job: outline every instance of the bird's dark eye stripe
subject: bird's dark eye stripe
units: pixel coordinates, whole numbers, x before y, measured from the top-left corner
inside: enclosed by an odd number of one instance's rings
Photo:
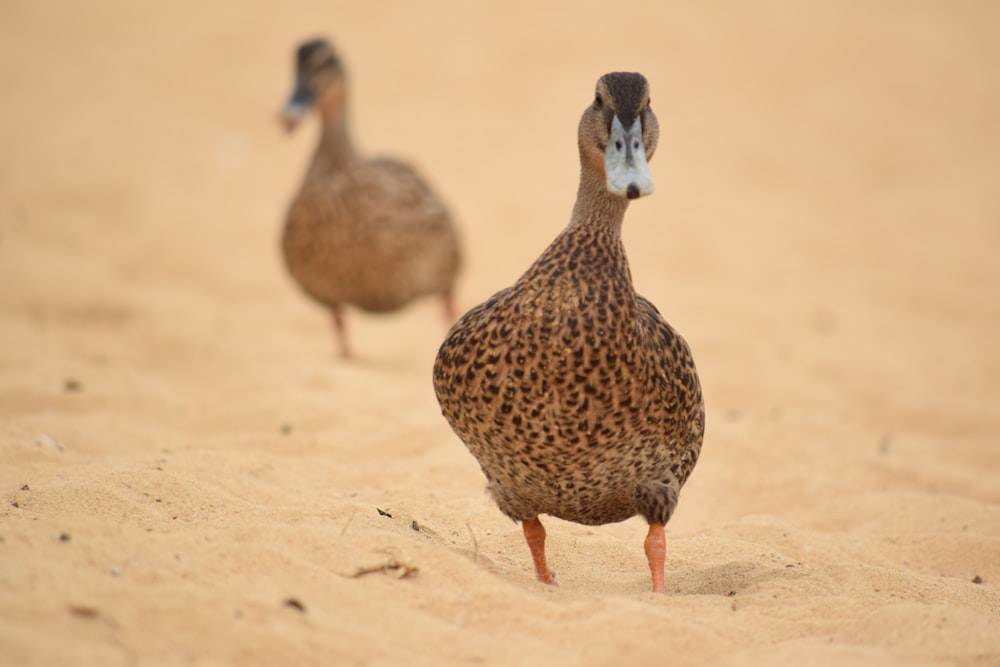
[[[600,109],[603,105],[603,101],[602,97],[600,93],[596,93],[595,96],[594,104],[596,108]]]

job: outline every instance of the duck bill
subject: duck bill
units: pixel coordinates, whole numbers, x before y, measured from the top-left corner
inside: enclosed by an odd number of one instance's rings
[[[297,78],[295,89],[283,108],[280,115],[281,121],[287,131],[291,132],[296,129],[302,119],[314,103],[314,97],[309,85],[308,78],[301,73]]]
[[[637,118],[627,131],[616,114],[612,121],[610,136],[605,152],[605,170],[608,190],[613,194],[630,199],[635,199],[653,193],[653,187],[649,174],[643,137],[641,119]]]

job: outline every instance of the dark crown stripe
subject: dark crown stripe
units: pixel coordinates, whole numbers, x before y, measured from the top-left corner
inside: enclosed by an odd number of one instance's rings
[[[644,76],[638,73],[616,72],[605,75],[603,79],[609,93],[613,100],[617,115],[625,129],[631,127],[638,115],[644,102],[648,85]]]

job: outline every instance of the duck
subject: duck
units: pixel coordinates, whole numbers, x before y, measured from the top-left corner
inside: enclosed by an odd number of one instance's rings
[[[347,78],[343,61],[326,38],[303,41],[295,51],[295,86],[280,115],[286,130],[292,133],[310,111],[315,111],[320,123],[319,140],[301,185],[288,207],[280,243],[288,272],[305,294],[329,310],[341,358],[354,357],[345,322],[345,310],[350,307],[371,313],[391,313],[424,296],[436,295],[442,301],[447,329],[457,318],[454,300],[455,283],[462,261],[457,229],[449,210],[421,174],[410,164],[388,157],[366,157],[354,149],[347,118]]]
[[[659,126],[651,106],[648,80],[637,72],[613,72],[599,78],[592,101],[583,113],[578,126],[580,181],[569,223],[516,282],[460,316],[441,344],[433,368],[433,386],[444,418],[478,462],[487,481],[487,490],[503,514],[521,524],[539,582],[556,583],[545,554],[546,531],[539,518],[542,514],[593,527],[642,516],[650,526],[644,542],[654,592],[663,593],[666,549],[665,527],[677,505],[680,492],[700,456],[706,416],[702,391],[690,346],[663,318],[655,306],[635,291],[621,235],[624,217],[630,202],[653,192],[648,164],[658,146]]]

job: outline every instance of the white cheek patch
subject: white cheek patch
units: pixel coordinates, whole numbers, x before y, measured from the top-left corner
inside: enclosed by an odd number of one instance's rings
[[[653,193],[653,185],[649,174],[642,134],[641,119],[637,118],[630,128],[626,131],[616,114],[612,122],[610,136],[605,152],[605,169],[608,190],[612,193],[629,199],[633,199]]]

